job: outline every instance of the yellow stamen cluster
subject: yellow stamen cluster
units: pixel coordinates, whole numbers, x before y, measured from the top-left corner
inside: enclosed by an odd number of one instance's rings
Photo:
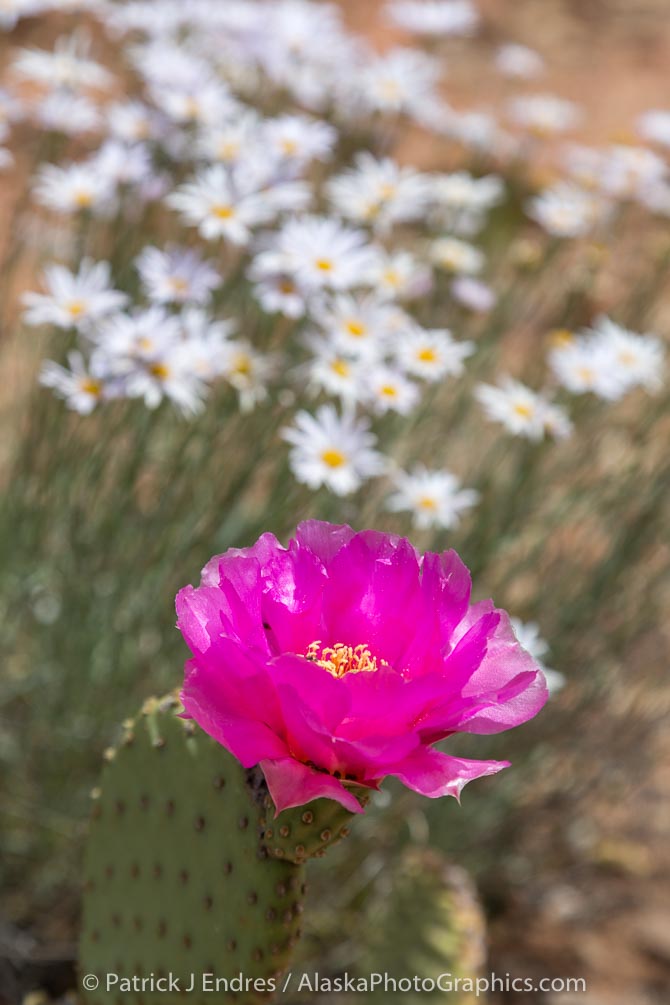
[[[234,208],[228,205],[220,204],[216,204],[211,207],[211,214],[221,220],[231,219],[234,215]]]
[[[347,459],[345,454],[341,451],[335,448],[330,448],[325,450],[321,454],[321,459],[325,465],[333,469],[341,467],[345,464]]]
[[[353,647],[338,643],[331,647],[322,648],[321,641],[314,641],[308,648],[306,655],[307,659],[324,668],[336,678],[342,678],[348,673],[373,672],[378,670],[378,661],[371,653],[368,647],[362,644]]]

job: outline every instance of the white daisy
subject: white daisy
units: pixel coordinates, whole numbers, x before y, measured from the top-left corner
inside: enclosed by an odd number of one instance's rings
[[[541,138],[550,137],[571,129],[578,123],[582,115],[580,107],[571,101],[547,94],[536,94],[528,96],[518,97],[510,101],[508,108],[511,122],[535,136]]]
[[[81,263],[77,273],[72,272],[64,266],[56,264],[48,265],[43,273],[44,294],[29,292],[22,297],[25,306],[24,321],[30,325],[50,324],[63,329],[74,328],[80,330],[90,328],[91,323],[98,322],[105,317],[123,308],[128,299],[125,294],[111,288],[111,271],[109,263],[104,261],[96,263],[86,257]]]
[[[114,187],[110,179],[101,174],[94,163],[68,164],[62,167],[52,164],[43,165],[38,171],[34,188],[36,200],[45,207],[58,213],[69,214],[89,212],[95,215],[108,215],[113,204]]]
[[[497,296],[494,290],[487,284],[471,277],[466,275],[455,278],[451,285],[451,292],[454,298],[463,306],[477,313],[487,313],[493,309],[497,302]]]
[[[419,529],[437,528],[452,529],[458,526],[462,514],[474,506],[480,499],[479,493],[473,490],[462,488],[460,480],[448,470],[430,470],[422,465],[416,465],[410,474],[400,470],[394,477],[396,491],[388,498],[386,506],[394,512],[408,512],[412,514],[414,526]]]
[[[212,240],[222,237],[234,244],[243,245],[249,242],[253,228],[270,219],[274,213],[263,193],[249,189],[242,176],[238,174],[234,175],[222,165],[214,165],[201,171],[190,181],[181,186],[167,198],[167,204],[180,212],[187,223],[197,227],[199,232],[205,239]]]
[[[441,269],[457,275],[475,275],[481,272],[485,263],[485,255],[481,250],[470,244],[456,238],[448,237],[441,237],[432,242],[430,249],[430,257],[433,263]]]
[[[381,301],[373,295],[358,296],[349,294],[340,294],[313,307],[313,315],[324,333],[340,351],[356,359],[376,360],[382,356],[396,331],[397,311],[385,301]]]
[[[293,276],[299,285],[307,291],[329,290],[345,290],[358,286],[368,271],[373,258],[373,253],[363,232],[345,227],[336,220],[326,217],[308,216],[289,220],[279,230],[270,249],[258,255],[258,268],[268,273],[283,273]]]
[[[400,166],[389,158],[378,160],[370,153],[364,152],[357,155],[354,167],[331,179],[327,186],[327,192],[334,209],[344,218],[386,230],[398,223],[417,219],[424,213],[431,195],[431,188],[427,177],[411,168]]]
[[[494,421],[500,423],[512,434],[522,436],[533,441],[540,441],[548,430],[546,422],[547,400],[523,384],[503,375],[497,386],[481,383],[475,388],[475,397],[483,407],[487,416]],[[559,407],[552,404],[552,410]]]
[[[412,300],[425,296],[429,293],[432,285],[432,278],[430,269],[412,254],[405,251],[387,251],[379,247],[375,252],[365,283],[380,296],[399,301]]]
[[[311,345],[314,356],[309,366],[309,375],[310,383],[316,389],[350,404],[359,403],[365,396],[365,370],[360,361],[354,360],[325,343],[312,340]]]
[[[637,121],[637,128],[640,136],[646,141],[650,143],[655,143],[664,147],[670,147],[670,110],[661,110],[656,109],[648,111],[639,117]]]
[[[51,51],[33,48],[19,49],[12,65],[13,72],[24,79],[45,87],[49,90],[68,89],[75,92],[85,88],[103,89],[109,87],[113,81],[111,73],[100,64],[88,58],[90,38],[83,33],[75,32],[70,35],[57,38]]]
[[[416,115],[427,102],[432,102],[438,99],[437,86],[441,73],[439,62],[426,55],[410,48],[396,48],[367,62],[356,83],[363,101],[370,109],[385,112],[403,112]]]
[[[285,115],[265,121],[262,128],[262,143],[265,151],[270,150],[278,161],[303,166],[314,160],[322,161],[330,158],[337,136],[336,130],[326,122],[299,115]]]
[[[367,397],[372,407],[377,414],[384,414],[388,412],[393,412],[403,415],[408,415],[416,406],[419,400],[420,393],[418,387],[404,376],[398,369],[384,365],[378,365],[372,367],[366,374],[365,382],[367,393]]]
[[[602,198],[566,182],[560,182],[530,200],[527,209],[528,213],[546,232],[555,237],[566,238],[576,238],[592,233],[597,226],[602,225],[610,214],[611,208]]]
[[[223,278],[209,262],[204,261],[199,252],[192,249],[170,245],[164,251],[154,247],[146,247],[137,258],[135,264],[149,299],[157,303],[185,303],[206,304],[211,298],[212,291],[222,284]]]
[[[103,398],[105,393],[104,370],[99,371],[94,364],[87,368],[83,355],[79,352],[74,351],[68,354],[69,369],[47,360],[42,367],[39,379],[41,384],[52,389],[60,397],[66,400],[67,407],[83,415],[89,415]]]
[[[275,370],[275,362],[273,358],[259,352],[246,340],[227,340],[223,348],[221,364],[221,373],[238,393],[241,411],[250,411],[267,396],[268,383]]]
[[[464,371],[464,362],[475,350],[474,343],[468,341],[456,342],[448,330],[424,329],[416,326],[398,341],[396,355],[402,367],[406,373],[431,382],[437,381],[446,376],[461,376]]]
[[[508,43],[501,46],[496,52],[495,65],[499,72],[508,77],[526,80],[533,79],[541,75],[544,69],[544,60],[536,51],[524,45],[512,43]]]
[[[369,430],[369,423],[363,419],[358,420],[350,413],[338,414],[333,405],[322,405],[314,416],[302,410],[296,414],[293,425],[283,430],[282,436],[291,446],[289,462],[296,479],[314,489],[324,486],[339,496],[346,496],[356,491],[368,478],[381,474],[385,467],[385,459],[376,449],[376,438]]]
[[[533,658],[543,671],[550,695],[558,692],[566,683],[565,676],[558,671],[548,668],[544,663],[544,658],[548,653],[549,647],[546,641],[541,637],[539,625],[535,622],[524,622],[515,617],[511,617],[510,622],[518,642]]]
[[[477,10],[470,0],[417,0],[394,0],[386,7],[391,20],[401,27],[417,34],[440,36],[463,36],[472,34],[478,25],[479,18]]]
[[[129,397],[141,398],[149,409],[156,409],[165,398],[172,401],[184,415],[194,415],[202,411],[205,385],[194,369],[191,351],[188,344],[173,344],[165,347],[151,359],[130,369],[125,375],[126,393]]]

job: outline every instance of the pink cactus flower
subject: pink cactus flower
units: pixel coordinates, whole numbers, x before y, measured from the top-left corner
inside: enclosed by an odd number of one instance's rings
[[[286,549],[268,532],[252,547],[215,556],[204,568],[200,588],[184,587],[177,596],[178,625],[194,657],[187,662],[182,700],[186,713],[248,768],[259,764],[278,812],[326,796],[354,812],[363,812],[354,794],[357,785],[375,790],[387,775],[428,797],[457,796],[469,780],[498,772],[510,762],[469,760],[448,755],[433,746],[456,732],[491,734],[516,726],[535,716],[547,699],[544,677],[536,662],[517,642],[507,614],[488,601],[470,604],[471,576],[455,552],[418,554],[407,539],[374,531],[355,532],[349,527],[313,521],[302,523]]]

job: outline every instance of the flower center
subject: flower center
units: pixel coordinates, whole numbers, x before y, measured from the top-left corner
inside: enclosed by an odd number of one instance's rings
[[[417,357],[420,362],[432,363],[437,361],[437,355],[434,349],[426,347],[419,350],[417,354]]]
[[[531,406],[527,404],[519,402],[514,405],[514,412],[518,415],[523,418],[531,418],[533,414],[533,410]]]
[[[376,657],[372,656],[368,647],[362,644],[352,647],[339,642],[331,647],[322,647],[321,641],[315,641],[309,645],[306,655],[307,659],[324,668],[336,678],[342,678],[348,673],[371,672],[377,671],[379,667]]]
[[[92,192],[84,190],[75,191],[74,202],[76,206],[83,209],[91,207],[93,202]]]
[[[315,261],[316,268],[320,271],[325,272],[330,272],[333,268],[333,264],[331,260],[324,258],[320,258]]]
[[[321,460],[329,467],[335,469],[341,467],[345,464],[346,460],[345,454],[335,448],[330,448],[323,451],[321,455]]]
[[[216,204],[212,207],[211,211],[214,216],[219,219],[224,220],[232,218],[234,214],[234,210],[230,205]]]
[[[238,354],[235,358],[233,369],[233,373],[239,376],[250,376],[252,369],[252,362],[250,357],[245,354]]]
[[[418,501],[418,507],[424,510],[429,511],[434,511],[438,508],[436,500],[432,497],[426,496],[422,496]]]
[[[80,390],[85,393],[95,397],[100,397],[103,388],[99,382],[91,378],[84,378],[80,384]]]
[[[160,380],[164,380],[168,378],[170,374],[169,368],[164,363],[154,363],[149,368],[150,374]]]
[[[332,361],[331,366],[332,371],[338,375],[344,377],[348,377],[350,373],[350,368],[347,362],[342,359],[338,358]]]
[[[168,281],[168,285],[173,292],[180,294],[186,293],[188,290],[188,282],[183,277],[177,276],[171,276]]]
[[[355,320],[350,320],[346,322],[345,327],[348,334],[356,338],[364,336],[366,333],[366,327],[362,322]]]
[[[67,307],[68,312],[72,318],[78,318],[86,311],[86,303],[81,300],[74,300],[69,303]]]
[[[223,160],[231,160],[237,157],[240,151],[240,144],[233,141],[224,141],[219,144],[219,157]]]

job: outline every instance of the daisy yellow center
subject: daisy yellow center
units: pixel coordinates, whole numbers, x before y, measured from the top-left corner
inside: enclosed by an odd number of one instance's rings
[[[381,387],[380,390],[382,396],[390,398],[395,398],[398,392],[396,385],[386,384]]]
[[[219,146],[219,155],[221,160],[230,160],[235,158],[239,154],[240,148],[240,144],[233,141],[224,141]]]
[[[100,396],[102,389],[101,384],[97,381],[91,378],[86,378],[81,381],[80,387],[82,392],[96,397]]]
[[[161,363],[155,363],[150,366],[149,370],[152,375],[161,380],[168,378],[170,373],[169,368],[165,364]]]
[[[550,337],[551,342],[557,347],[561,347],[569,345],[574,342],[574,337],[572,332],[567,329],[557,329],[551,332]]]
[[[285,139],[280,142],[280,146],[284,155],[291,156],[296,154],[298,149],[297,144],[294,140],[289,139]]]
[[[216,204],[212,206],[211,213],[218,219],[224,220],[232,218],[234,214],[234,210],[232,206],[221,204]]]
[[[368,647],[362,644],[354,647],[339,643],[331,647],[322,647],[321,641],[314,641],[308,648],[306,656],[308,660],[324,668],[336,678],[342,678],[348,673],[373,672],[378,670],[378,661],[371,653]]]
[[[324,272],[328,272],[332,271],[333,267],[333,262],[329,259],[324,258],[320,258],[315,261],[316,268],[320,271]]]
[[[587,367],[583,367],[578,370],[578,376],[584,381],[588,383],[592,381],[594,376],[593,371]]]
[[[380,86],[381,94],[388,99],[392,100],[396,98],[400,95],[400,89],[397,81],[391,78],[388,78],[381,81]]]
[[[533,415],[533,410],[531,406],[521,402],[519,402],[514,405],[514,412],[518,415],[523,418],[529,418]]]
[[[435,350],[429,347],[424,347],[418,351],[417,356],[418,360],[425,363],[433,363],[437,361],[437,354]]]
[[[385,280],[390,286],[396,287],[400,285],[400,276],[395,270],[391,269],[385,272],[384,275]]]
[[[89,191],[81,190],[74,194],[74,202],[76,206],[83,209],[88,208],[92,205],[93,199],[92,195]]]
[[[342,359],[334,359],[331,364],[331,370],[340,376],[345,377],[349,376],[350,368],[347,362]]]
[[[335,469],[343,466],[346,462],[346,458],[345,454],[335,448],[330,448],[323,451],[321,455],[321,459],[326,466]]]
[[[200,112],[200,106],[198,101],[194,98],[188,98],[185,102],[185,112],[188,117],[195,118],[199,116]]]
[[[252,363],[250,357],[245,354],[241,354],[236,357],[233,369],[235,374],[242,376],[247,376],[251,373],[252,367]]]
[[[347,322],[345,326],[348,334],[356,338],[364,336],[366,333],[365,325],[361,322],[353,319]]]
[[[635,355],[631,351],[625,350],[619,354],[619,359],[621,363],[625,366],[629,367],[634,365],[636,361]]]
[[[436,500],[432,497],[426,496],[422,496],[418,501],[418,508],[428,511],[434,511],[437,509],[437,505]]]
[[[183,278],[178,276],[172,276],[169,281],[169,285],[172,290],[177,293],[185,293],[188,289],[188,285],[187,281]]]
[[[80,317],[86,311],[86,303],[82,300],[75,300],[68,303],[67,310],[71,317],[76,318]]]
[[[295,285],[291,280],[285,279],[280,282],[279,287],[280,292],[286,295],[290,295],[295,293],[296,289]]]

